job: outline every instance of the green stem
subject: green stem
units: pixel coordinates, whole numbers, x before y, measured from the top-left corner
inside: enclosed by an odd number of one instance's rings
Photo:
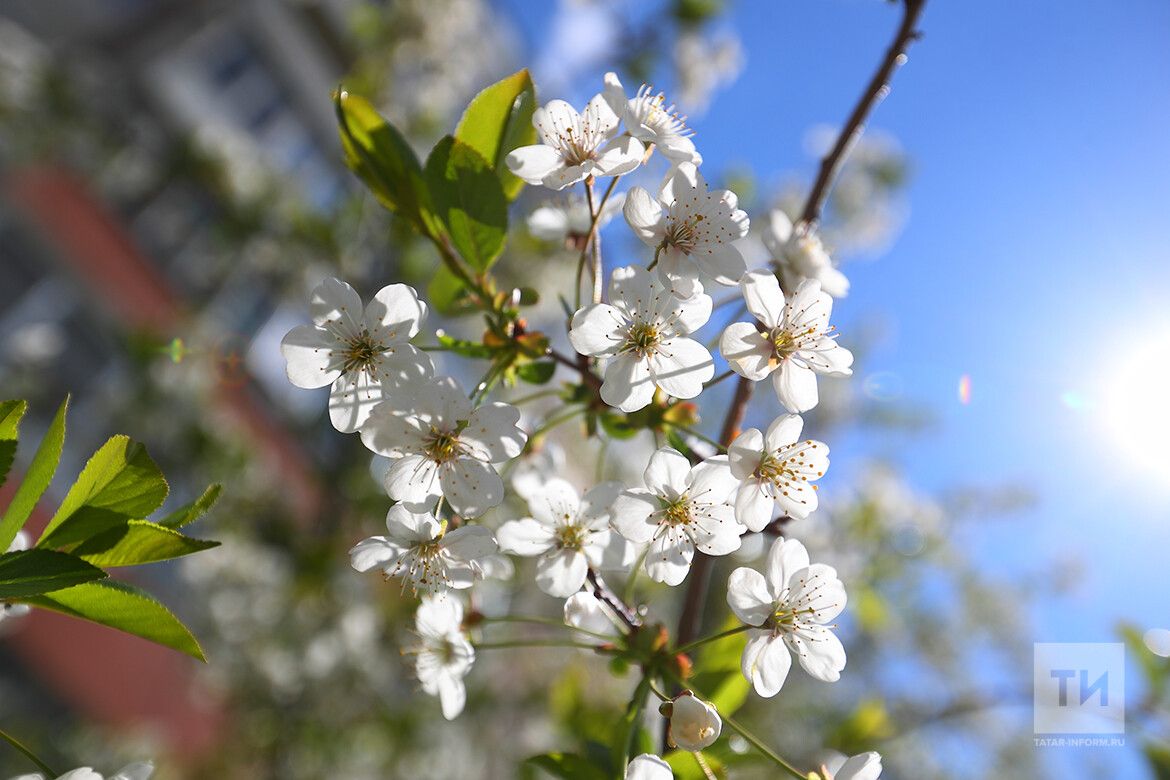
[[[473,643],[474,649],[499,649],[525,647],[567,647],[594,650],[598,650],[600,645],[581,642],[562,640],[525,639]]]
[[[688,653],[694,649],[708,643],[752,629],[754,626],[742,625],[737,627],[697,640],[676,649],[675,653],[683,654]]]
[[[581,284],[583,279],[585,264],[589,256],[596,234],[601,213],[621,176],[614,176],[611,180],[596,210],[592,209],[592,187],[588,185],[586,190],[591,212],[591,221],[588,233],[578,261],[576,280],[575,310],[579,310],[581,306]]]
[[[563,391],[559,388],[550,388],[529,394],[516,399],[509,400],[508,403],[514,406],[518,406],[544,398],[558,395]]]
[[[720,713],[723,722],[742,737],[762,754],[799,780],[807,780],[807,773],[802,773],[765,744],[757,737],[729,715]],[[684,689],[689,689],[696,695],[709,701],[710,697],[676,675],[671,675],[672,681]]]
[[[58,773],[53,770],[43,761],[14,737],[0,729],[0,738],[8,743],[32,763],[49,778],[53,778],[58,777]]]
[[[623,589],[622,598],[624,602],[628,604],[633,603],[633,600],[637,578],[649,550],[649,545],[641,553],[635,562],[625,583]]]
[[[620,748],[621,752],[621,759],[619,763],[618,778],[624,778],[633,751],[640,720],[643,711],[645,707],[647,695],[653,686],[649,675],[644,675],[637,686],[627,707],[623,722],[627,731],[623,736]]]
[[[568,421],[581,414],[586,410],[582,407],[578,407],[570,410],[558,416],[554,416],[548,419],[535,429],[529,433],[529,441],[545,433],[558,425]]]
[[[484,616],[481,621],[485,623],[517,623],[549,626],[564,629],[583,634],[608,642],[613,640],[617,637],[576,627],[554,619],[518,616],[510,616],[490,617]]]
[[[716,385],[735,374],[733,370],[730,369],[709,381],[703,384],[703,389],[705,390]]]
[[[676,425],[672,423],[667,423],[671,427],[679,431],[694,437],[716,448],[720,452],[726,452],[727,448],[715,440],[705,435],[686,426]]]

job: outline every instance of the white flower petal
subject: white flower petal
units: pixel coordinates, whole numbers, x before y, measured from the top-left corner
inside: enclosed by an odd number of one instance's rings
[[[796,657],[802,668],[812,677],[827,682],[834,682],[840,679],[840,673],[846,665],[846,655],[842,644],[834,632],[825,626],[815,625],[800,629],[797,633],[785,633],[785,641]]]
[[[508,154],[505,159],[506,165],[512,173],[529,184],[538,185],[543,184],[545,179],[564,168],[563,160],[558,150],[550,146],[537,144],[517,148]]]
[[[631,136],[620,136],[612,141],[603,149],[596,162],[596,176],[608,176],[623,175],[633,170],[639,166],[645,154],[645,148],[641,142]]]
[[[658,509],[658,500],[648,491],[635,489],[625,491],[615,499],[612,510],[612,524],[621,535],[635,544],[643,544],[650,541],[659,524],[651,518]]]
[[[438,686],[438,693],[444,718],[448,720],[453,720],[462,712],[466,701],[466,690],[463,681],[447,675],[439,677]]]
[[[655,384],[670,396],[682,399],[694,398],[702,392],[703,384],[714,376],[714,363],[711,354],[703,345],[692,339],[681,337],[662,342],[649,361],[649,369]]]
[[[594,304],[583,308],[574,314],[569,334],[569,339],[575,351],[581,354],[593,356],[605,356],[613,354],[620,348],[625,339],[625,333],[629,326],[629,322],[619,310],[607,304]]]
[[[626,197],[623,212],[629,226],[642,242],[651,247],[656,247],[664,240],[665,228],[663,209],[662,204],[644,188],[635,186],[630,189]]]
[[[653,493],[671,500],[679,497],[687,489],[691,466],[689,460],[679,452],[669,447],[662,447],[652,454],[643,475],[645,485]]]
[[[800,438],[803,426],[803,420],[798,414],[787,414],[776,417],[769,426],[764,438],[764,443],[768,452],[775,452],[797,442]]]
[[[384,487],[389,497],[397,501],[418,505],[439,495],[437,478],[437,463],[420,455],[407,455],[393,461],[384,478]]]
[[[338,334],[355,335],[360,331],[363,308],[360,296],[349,284],[339,279],[330,277],[321,282],[312,292],[310,300],[310,313],[314,323]]]
[[[751,568],[740,567],[730,573],[727,585],[727,602],[734,613],[743,623],[753,626],[762,626],[772,615],[774,608],[774,598],[763,575]]]
[[[782,361],[779,367],[773,374],[773,383],[776,394],[782,405],[790,412],[799,413],[811,410],[817,405],[819,399],[816,374],[810,369],[797,363],[790,358]]]
[[[745,480],[752,476],[759,465],[764,447],[764,436],[757,428],[748,428],[736,437],[728,448],[728,461],[732,474],[736,479]]]
[[[640,754],[631,760],[626,770],[625,780],[671,780],[674,776],[669,764],[660,758],[650,754]]]
[[[580,590],[586,578],[588,566],[585,556],[578,551],[565,549],[541,557],[537,562],[536,583],[542,591],[554,597],[565,598]]]
[[[765,565],[765,577],[774,596],[778,595],[787,588],[793,575],[809,567],[809,557],[806,547],[798,540],[792,539],[778,538],[769,550]]]
[[[489,529],[481,525],[464,525],[449,531],[444,535],[440,544],[450,555],[462,561],[471,562],[495,554],[498,550],[496,540]]]
[[[772,497],[764,488],[758,479],[747,479],[739,486],[735,500],[735,514],[736,520],[750,531],[755,532],[761,531],[772,521],[775,511],[775,505]]]
[[[775,368],[773,363],[774,347],[770,340],[751,323],[739,322],[727,326],[720,339],[720,352],[732,370],[741,376],[752,381],[759,381],[767,377]]]
[[[741,282],[744,298],[748,309],[768,330],[777,327],[782,321],[785,309],[785,298],[775,274],[766,270],[755,270],[747,273]]]
[[[286,372],[290,382],[299,388],[313,389],[330,385],[340,374],[340,360],[334,360],[334,351],[342,348],[335,336],[325,329],[312,325],[300,325],[289,331],[282,340],[280,348],[286,363]]]
[[[867,752],[850,757],[837,771],[834,775],[834,780],[876,780],[880,777],[882,770],[881,756],[876,752]]]
[[[367,572],[375,568],[393,566],[402,554],[402,548],[392,542],[384,536],[375,536],[363,540],[356,544],[349,552],[351,567],[359,572]]]
[[[781,690],[791,667],[791,656],[784,642],[780,637],[761,632],[761,635],[753,635],[745,648],[741,663],[743,673],[751,682],[758,695],[767,698],[773,697]]]
[[[517,426],[520,418],[520,411],[514,406],[500,402],[489,402],[481,405],[471,413],[467,426],[459,435],[459,442],[470,448],[473,457],[493,463],[503,462],[519,455],[527,441],[527,434]]]
[[[504,488],[502,480],[496,471],[490,464],[470,458],[458,458],[440,466],[438,472],[443,494],[454,511],[464,517],[476,517],[500,503],[504,496]]]
[[[631,353],[617,356],[609,362],[605,370],[604,380],[600,392],[602,400],[624,412],[632,412],[643,408],[651,402],[655,388],[647,362]]]
[[[739,482],[731,473],[727,456],[717,455],[706,459],[692,467],[687,477],[687,493],[693,500],[711,503],[720,503],[729,501]]]
[[[416,291],[410,286],[403,284],[391,284],[382,288],[365,308],[364,315],[364,323],[374,341],[387,345],[403,343],[417,335],[427,315],[427,305],[419,299]]]
[[[368,373],[364,371],[352,371],[341,374],[332,385],[328,403],[330,420],[337,431],[344,433],[357,432],[368,420],[373,409],[385,399],[386,395],[383,385]]]
[[[731,243],[717,243],[708,245],[705,252],[696,252],[693,256],[700,271],[720,284],[726,286],[733,286],[739,283],[746,270],[746,264],[743,256],[738,247]]]
[[[661,526],[650,543],[644,564],[647,575],[653,580],[674,586],[682,582],[688,573],[694,554],[694,545],[691,539],[681,528],[674,526]]]

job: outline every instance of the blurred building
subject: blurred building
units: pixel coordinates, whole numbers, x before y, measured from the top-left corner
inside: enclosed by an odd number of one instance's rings
[[[174,361],[193,349],[217,372],[206,384],[216,414],[238,429],[272,478],[281,480],[289,511],[307,520],[315,515],[320,494],[308,454],[285,423],[297,406],[291,394],[272,394],[249,373],[247,337],[272,319],[280,304],[280,290],[263,268],[233,256],[224,232],[239,221],[238,202],[266,198],[274,183],[293,192],[309,211],[324,214],[337,207],[350,181],[339,159],[329,93],[349,64],[342,2],[146,2],[142,0],[15,0],[0,8],[0,342],[0,397],[28,397],[33,406],[22,428],[25,440],[14,478],[61,397],[73,394],[67,449],[58,473],[67,481],[77,474],[89,453],[116,431],[144,440],[172,482],[172,497],[183,498],[203,487],[174,467],[185,460],[184,446],[146,416],[136,426],[133,406],[143,395],[141,378],[167,346]],[[174,748],[198,752],[214,740],[215,708],[186,696],[190,666],[173,653],[113,632],[38,612],[6,630],[0,645],[7,704],[42,702],[114,725],[146,724]],[[215,187],[203,166],[209,159],[221,175]],[[57,100],[62,85],[79,100]],[[10,479],[0,503],[5,504],[17,479]],[[61,479],[48,498],[60,499]],[[150,584],[166,593],[168,581]],[[7,674],[18,664],[27,674]]]

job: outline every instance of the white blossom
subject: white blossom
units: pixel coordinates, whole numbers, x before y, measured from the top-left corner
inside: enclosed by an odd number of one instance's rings
[[[627,266],[613,271],[610,287],[610,303],[599,303],[582,308],[573,317],[568,339],[579,354],[611,358],[605,369],[601,397],[608,404],[628,413],[643,408],[651,402],[655,387],[676,398],[689,399],[700,394],[703,384],[714,375],[714,364],[710,352],[701,344],[688,336],[708,321],[712,307],[711,297],[699,293],[683,301],[661,286],[651,273],[642,268]]]
[[[593,635],[611,635],[617,639],[619,633],[600,599],[588,591],[580,591],[567,598],[563,608],[564,622],[568,625]]]
[[[502,501],[504,492],[503,482],[493,465],[517,456],[527,442],[527,434],[516,426],[521,413],[513,406],[496,401],[474,407],[456,381],[449,377],[410,384],[374,408],[361,431],[362,442],[372,451],[395,459],[387,471],[384,482],[389,497],[418,508],[439,495],[444,496],[454,511],[462,516],[475,517]]]
[[[809,439],[799,441],[803,425],[802,417],[792,414],[779,416],[769,426],[765,434],[754,428],[747,429],[736,438],[727,450],[731,472],[740,483],[735,498],[736,519],[750,530],[759,532],[772,520],[774,503],[788,516],[803,519],[816,510],[818,503],[817,488],[810,483],[823,476],[829,465],[829,449],[824,443]]]
[[[709,190],[705,179],[693,164],[682,163],[668,176],[657,198],[641,187],[630,188],[623,211],[628,224],[643,243],[655,249],[658,273],[663,282],[683,298],[701,292],[700,275],[708,277],[723,285],[734,286],[746,270],[745,259],[734,242],[745,237],[750,229],[747,213],[737,207],[737,196],[729,190]]]
[[[840,614],[846,603],[845,589],[833,568],[823,564],[810,565],[807,551],[799,541],[781,538],[774,543],[767,556],[764,574],[745,567],[735,569],[728,579],[727,600],[732,610],[745,624],[756,627],[748,631],[749,638],[741,658],[741,671],[760,696],[771,697],[780,692],[791,666],[791,652],[809,675],[827,682],[837,681],[846,662],[844,648],[828,623]]]
[[[691,139],[693,132],[686,126],[685,118],[678,115],[674,105],[666,105],[665,96],[661,91],[655,95],[651,86],[643,84],[633,98],[628,97],[616,73],[610,72],[604,76],[605,89],[604,96],[611,108],[622,120],[628,133],[648,145],[652,144],[674,164],[685,162],[697,165],[703,162]]]
[[[542,143],[517,148],[506,156],[506,164],[513,174],[529,183],[560,190],[590,176],[599,177],[625,174],[639,166],[645,151],[641,142],[627,134],[617,138],[619,118],[599,93],[588,104],[582,114],[564,100],[553,100],[534,112],[533,121]]]
[[[650,754],[641,754],[630,760],[625,773],[625,780],[672,780],[674,776],[669,764],[657,756]]]
[[[552,479],[528,501],[532,517],[505,522],[497,531],[501,551],[524,556],[538,556],[536,581],[541,590],[554,597],[565,598],[581,589],[590,567],[596,569],[621,567],[628,559],[628,546],[623,538],[609,529],[610,513],[613,502],[621,490],[621,485],[615,482],[602,483],[589,491],[582,500],[571,484],[562,479]]]
[[[399,577],[416,591],[425,593],[468,588],[475,582],[477,572],[476,564],[497,552],[497,545],[489,529],[479,525],[465,525],[449,531],[433,514],[412,512],[402,504],[395,504],[388,512],[386,520],[387,535],[370,537],[360,542],[350,550],[351,566],[362,573],[380,566],[387,578]]]
[[[637,545],[650,544],[643,565],[651,579],[673,586],[678,584],[687,576],[696,548],[709,555],[725,555],[738,549],[743,528],[735,521],[733,508],[728,501],[736,485],[724,456],[713,457],[692,466],[682,454],[668,447],[657,450],[652,456],[644,474],[645,488],[625,490],[613,504],[613,526],[624,536]]]
[[[789,411],[798,413],[810,410],[818,404],[817,374],[850,376],[853,354],[837,343],[835,328],[829,324],[832,300],[815,280],[804,280],[791,296],[785,297],[774,274],[767,271],[752,271],[745,275],[741,284],[748,310],[756,317],[760,324],[741,322],[728,325],[720,340],[720,350],[732,369],[741,376],[753,381],[759,381],[771,375],[777,397]]]
[[[687,751],[700,751],[715,743],[721,732],[722,722],[717,710],[713,705],[698,698],[689,691],[685,691],[673,700],[669,731],[669,742],[680,749]]]
[[[568,242],[583,241],[589,234],[592,223],[592,217],[586,200],[578,195],[569,197],[565,202],[548,203],[538,207],[528,216],[526,223],[529,231],[534,237],[545,241]],[[617,193],[610,196],[602,208],[596,224],[598,230],[606,226],[617,213],[621,211],[625,201],[625,193]]]
[[[466,691],[463,679],[470,671],[475,659],[475,653],[462,628],[463,605],[452,597],[439,595],[425,598],[417,610],[415,620],[419,643],[407,651],[415,654],[417,675],[424,691],[430,695],[439,697],[443,716],[451,721],[462,712],[466,699]]]
[[[28,605],[15,603],[7,603],[0,601],[0,623],[9,618],[17,618],[27,614],[31,609]],[[14,552],[27,550],[29,546],[29,537],[22,531],[18,531],[8,549],[7,552]]]
[[[841,755],[839,759],[823,764],[821,774],[825,780],[876,780],[880,777],[882,770],[881,757],[879,753],[870,751],[852,756],[847,759]]]
[[[354,432],[365,422],[374,406],[408,380],[432,376],[434,368],[429,356],[408,343],[418,333],[428,310],[412,287],[395,283],[382,288],[365,308],[356,292],[348,283],[329,277],[312,292],[310,305],[313,324],[294,327],[282,340],[281,347],[290,383],[308,390],[331,385],[329,408],[331,422],[340,432]]]
[[[124,767],[114,775],[110,776],[107,780],[148,780],[153,773],[154,767],[152,762],[137,762]],[[66,772],[55,780],[103,780],[103,775],[88,767],[82,767]],[[12,780],[45,780],[44,775],[37,773],[20,775],[10,779]]]
[[[835,298],[845,297],[849,289],[849,281],[841,271],[835,267],[816,230],[803,229],[796,230],[788,216],[782,210],[776,209],[769,214],[767,225],[762,235],[763,242],[770,254],[778,270],[785,289],[794,291],[806,278],[818,281],[825,293]]]

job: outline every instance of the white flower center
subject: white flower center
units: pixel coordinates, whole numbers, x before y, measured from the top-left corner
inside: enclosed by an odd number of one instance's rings
[[[363,329],[360,333],[348,339],[342,354],[342,369],[345,373],[364,371],[370,371],[373,367],[378,356],[387,350],[387,346],[379,342],[375,341],[367,329]]]
[[[682,218],[671,216],[667,218],[665,232],[664,243],[674,247],[685,254],[690,254],[700,242],[700,225],[707,217],[701,213],[694,213]]]
[[[693,134],[686,125],[684,117],[678,115],[673,104],[665,106],[665,97],[663,93],[652,94],[652,86],[643,84],[636,95],[629,103],[631,113],[636,121],[650,129],[660,136],[674,135],[679,136],[688,136]]]
[[[663,338],[662,330],[654,323],[638,321],[631,325],[627,332],[626,340],[621,350],[623,352],[634,352],[640,359],[656,352],[658,346]]]

